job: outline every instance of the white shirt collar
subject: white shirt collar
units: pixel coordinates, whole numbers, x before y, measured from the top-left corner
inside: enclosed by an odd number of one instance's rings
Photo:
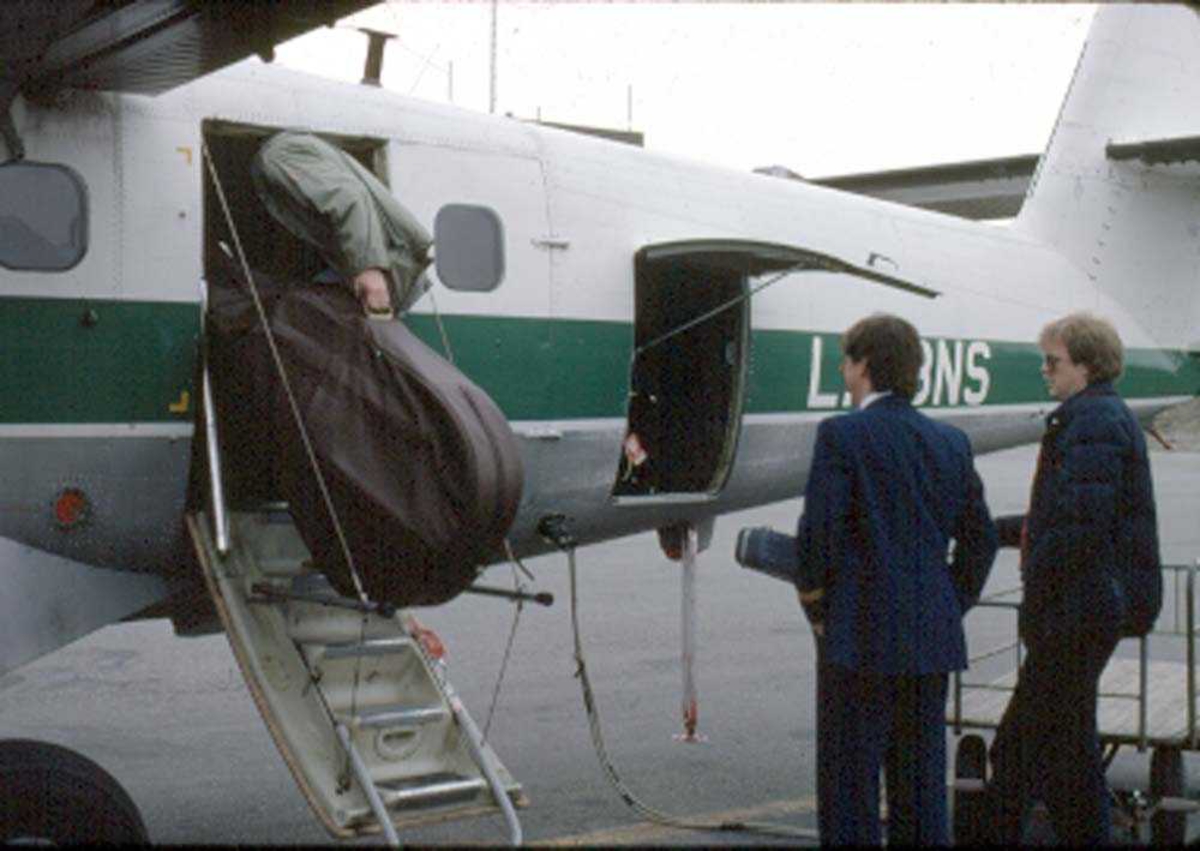
[[[881,398],[892,395],[892,391],[885,391],[887,390],[874,392],[864,398],[858,408],[859,410],[863,410]]]

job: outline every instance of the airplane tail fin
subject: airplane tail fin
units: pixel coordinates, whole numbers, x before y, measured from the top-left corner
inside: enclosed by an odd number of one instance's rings
[[[1200,351],[1200,13],[1195,6],[1118,4],[1099,7],[1049,144],[1039,164],[1015,226],[1054,247],[1095,283],[1098,305],[1114,302],[1149,334],[1168,346]]]

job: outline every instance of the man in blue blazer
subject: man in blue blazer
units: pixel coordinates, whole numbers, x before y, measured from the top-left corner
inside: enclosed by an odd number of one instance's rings
[[[945,844],[947,840],[944,715],[949,672],[968,666],[962,616],[977,601],[995,557],[997,539],[967,437],[956,428],[932,420],[911,407],[923,355],[916,329],[899,317],[877,314],[857,322],[843,335],[841,372],[857,411],[823,421],[819,427],[798,532],[798,592],[817,638],[818,673],[817,706],[818,818],[823,844],[880,844],[879,779],[881,767],[887,776],[889,844]]]

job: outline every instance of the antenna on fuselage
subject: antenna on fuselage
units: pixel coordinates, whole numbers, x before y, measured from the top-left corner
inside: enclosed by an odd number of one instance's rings
[[[364,66],[364,75],[361,81],[362,84],[380,87],[384,50],[386,41],[396,36],[393,34],[367,28],[359,28],[359,31],[368,36],[368,48]]]

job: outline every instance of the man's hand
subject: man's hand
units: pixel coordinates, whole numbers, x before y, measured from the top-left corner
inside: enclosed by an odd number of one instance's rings
[[[808,591],[798,589],[797,590],[798,599],[815,635],[823,638],[824,632],[824,607],[823,603],[824,589],[819,588]]]
[[[369,268],[354,276],[351,282],[354,294],[359,300],[365,312],[369,315],[388,316],[392,315],[392,307],[386,274],[380,268]]]

